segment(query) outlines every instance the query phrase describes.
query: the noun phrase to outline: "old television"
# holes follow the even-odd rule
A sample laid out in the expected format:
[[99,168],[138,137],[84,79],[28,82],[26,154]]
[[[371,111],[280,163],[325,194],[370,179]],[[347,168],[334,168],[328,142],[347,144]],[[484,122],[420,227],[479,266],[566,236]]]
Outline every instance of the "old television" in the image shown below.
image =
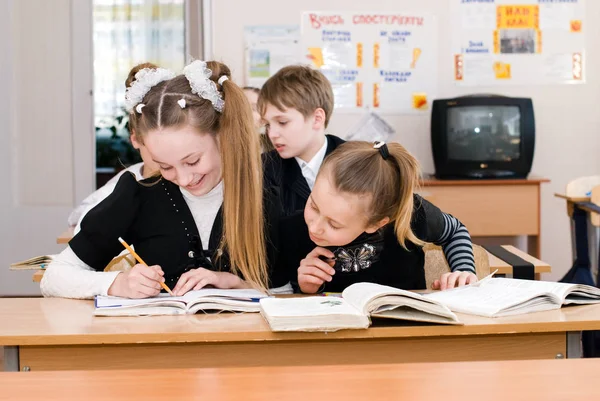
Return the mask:
[[535,126],[533,104],[531,98],[520,98],[495,95],[471,95],[448,99],[437,99],[433,101],[431,119],[431,143],[436,177],[442,179],[526,178],[530,172],[534,154],[535,136]]

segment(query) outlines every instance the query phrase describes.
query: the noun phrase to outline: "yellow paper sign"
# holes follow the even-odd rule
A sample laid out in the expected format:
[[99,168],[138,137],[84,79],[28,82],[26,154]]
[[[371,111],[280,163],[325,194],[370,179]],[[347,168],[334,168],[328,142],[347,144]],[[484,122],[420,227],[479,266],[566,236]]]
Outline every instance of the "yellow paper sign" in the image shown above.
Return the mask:
[[415,68],[417,60],[418,60],[422,52],[420,48],[414,48],[413,51],[413,58],[410,66],[413,70]]
[[413,93],[412,96],[412,105],[414,109],[422,110],[427,109],[428,103],[427,98],[427,94],[425,93]]
[[511,65],[507,63],[497,62],[495,62],[493,66],[493,67],[495,74],[496,79],[510,79],[511,77]]
[[357,67],[362,67],[363,61],[363,44],[361,43],[357,43]]
[[307,56],[311,61],[316,68],[320,68],[323,66],[324,62],[322,50],[321,48],[308,48],[308,50],[309,54]]
[[373,52],[374,59],[373,60],[373,67],[375,68],[379,68],[380,52],[380,45],[379,43],[375,43],[374,45]]
[[356,85],[356,106],[358,107],[362,107],[363,105],[363,83],[361,82],[357,82]]
[[580,20],[574,20],[570,21],[570,32],[575,33],[581,32],[582,30],[582,21]]
[[536,5],[506,5],[506,6],[497,6],[497,29],[506,29],[517,28],[521,29],[528,28],[539,28],[539,7]]

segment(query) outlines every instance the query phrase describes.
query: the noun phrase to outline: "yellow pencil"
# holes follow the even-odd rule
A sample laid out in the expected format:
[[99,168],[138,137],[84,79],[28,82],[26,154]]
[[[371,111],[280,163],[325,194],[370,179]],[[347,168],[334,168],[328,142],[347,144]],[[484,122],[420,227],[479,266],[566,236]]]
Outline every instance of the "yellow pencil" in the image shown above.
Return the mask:
[[[148,266],[141,258],[133,249],[130,245],[128,245],[120,236],[118,239],[122,244],[134,257],[138,262],[146,266]],[[160,282],[161,285],[163,289],[164,289],[172,296],[174,295],[167,285],[163,282]]]

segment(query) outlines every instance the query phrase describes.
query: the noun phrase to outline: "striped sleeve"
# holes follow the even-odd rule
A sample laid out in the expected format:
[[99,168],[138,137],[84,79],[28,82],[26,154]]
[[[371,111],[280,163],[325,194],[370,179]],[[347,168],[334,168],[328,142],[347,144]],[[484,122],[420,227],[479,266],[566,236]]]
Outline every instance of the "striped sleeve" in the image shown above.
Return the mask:
[[452,216],[442,212],[442,216],[444,221],[442,234],[440,238],[433,242],[437,245],[441,246],[450,267],[451,271],[467,271],[476,274],[474,257],[471,238],[467,229],[459,220]]

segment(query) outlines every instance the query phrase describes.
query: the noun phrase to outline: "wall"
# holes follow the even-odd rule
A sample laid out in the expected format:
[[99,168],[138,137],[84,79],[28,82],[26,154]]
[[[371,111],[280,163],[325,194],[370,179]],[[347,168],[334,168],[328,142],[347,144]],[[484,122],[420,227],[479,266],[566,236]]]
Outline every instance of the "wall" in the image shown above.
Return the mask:
[[39,294],[39,286],[31,281],[32,271],[16,272],[7,270],[10,263],[38,255],[59,252],[63,247],[55,244],[55,237],[66,228],[66,219],[75,202],[92,191],[93,185],[93,127],[91,123],[91,60],[91,45],[72,33],[74,29],[90,29],[89,19],[79,13],[74,23],[73,12],[84,10],[82,5],[72,7],[71,0],[30,0],[26,1],[0,0],[0,85],[3,94],[0,98],[0,171],[5,171],[0,198],[0,296]]
[[[532,174],[549,178],[552,182],[544,185],[542,195],[542,258],[553,266],[553,272],[547,279],[559,279],[570,266],[572,261],[570,243],[569,225],[564,204],[552,195],[556,192],[562,192],[569,180],[582,175],[600,174],[600,111],[600,80],[597,74],[600,69],[600,54],[595,50],[600,48],[600,25],[592,23],[600,16],[600,2],[592,0],[587,1],[586,19],[587,83],[583,85],[464,87],[454,86],[451,74],[451,32],[454,22],[446,18],[450,13],[449,2],[442,0],[422,0],[417,2],[406,0],[372,0],[366,6],[364,2],[350,2],[343,0],[304,0],[300,2],[269,0],[254,0],[250,2],[235,0],[212,1],[213,25],[212,34],[214,58],[224,61],[233,69],[235,78],[240,82],[243,76],[243,28],[247,25],[274,24],[299,24],[301,11],[333,10],[378,11],[386,12],[411,11],[431,12],[438,16],[439,31],[438,56],[440,67],[438,73],[439,90],[438,97],[449,97],[476,92],[533,97],[537,127],[537,141]],[[424,172],[433,172],[429,133],[429,116],[384,116],[398,132],[396,139],[401,142],[420,159]],[[330,126],[331,133],[343,133],[357,121],[360,115],[350,116],[333,116]]]

